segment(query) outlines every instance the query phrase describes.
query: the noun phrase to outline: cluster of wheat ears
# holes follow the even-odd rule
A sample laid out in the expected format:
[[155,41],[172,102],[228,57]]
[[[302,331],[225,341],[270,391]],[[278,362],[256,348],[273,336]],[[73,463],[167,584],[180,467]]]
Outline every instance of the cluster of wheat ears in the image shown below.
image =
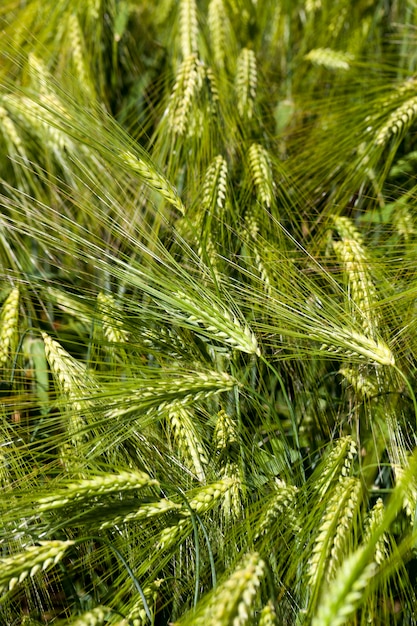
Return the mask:
[[403,0],[159,0],[3,0],[0,7],[0,525],[0,623],[6,626],[41,625],[313,626],[417,624],[417,397],[417,169],[416,3]]

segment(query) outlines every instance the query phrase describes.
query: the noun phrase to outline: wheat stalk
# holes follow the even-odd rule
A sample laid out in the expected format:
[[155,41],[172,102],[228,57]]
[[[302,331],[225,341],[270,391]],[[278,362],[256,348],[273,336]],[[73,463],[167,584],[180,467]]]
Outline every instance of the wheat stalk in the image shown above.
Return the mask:
[[11,290],[3,305],[0,316],[0,368],[5,367],[11,357],[13,357],[16,348],[18,319],[19,313],[19,289],[16,287]]
[[235,82],[235,88],[237,99],[237,108],[240,115],[243,120],[250,120],[253,116],[257,85],[257,67],[255,53],[250,48],[243,48],[238,58]]
[[61,560],[68,548],[76,542],[67,540],[69,541],[39,541],[37,546],[30,546],[18,554],[6,557],[0,558],[0,589],[3,594],[7,589],[12,590],[19,583],[29,576],[32,577],[39,571],[44,571]]

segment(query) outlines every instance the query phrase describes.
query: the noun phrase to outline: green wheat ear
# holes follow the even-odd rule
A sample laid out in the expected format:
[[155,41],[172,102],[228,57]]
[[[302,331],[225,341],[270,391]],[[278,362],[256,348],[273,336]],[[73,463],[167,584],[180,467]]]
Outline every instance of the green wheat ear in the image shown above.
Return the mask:
[[5,367],[8,363],[11,364],[11,359],[14,355],[16,349],[17,339],[17,331],[19,311],[19,292],[18,288],[13,288],[3,305],[0,317],[0,368]]

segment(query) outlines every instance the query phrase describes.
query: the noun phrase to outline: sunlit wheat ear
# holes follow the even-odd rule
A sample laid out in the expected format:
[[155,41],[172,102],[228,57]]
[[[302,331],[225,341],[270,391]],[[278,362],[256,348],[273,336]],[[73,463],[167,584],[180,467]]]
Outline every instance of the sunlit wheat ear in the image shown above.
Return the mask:
[[394,365],[395,361],[394,355],[384,341],[380,339],[374,340],[365,335],[355,331],[347,327],[333,327],[332,330],[325,328],[318,330],[313,330],[310,335],[311,339],[317,338],[318,341],[322,341],[321,349],[324,353],[337,354],[344,357],[355,358],[370,363],[374,363],[387,366]]
[[213,443],[216,450],[220,453],[225,451],[230,446],[238,442],[238,429],[235,420],[231,417],[222,409],[218,414],[213,435]]
[[352,57],[350,54],[326,48],[317,48],[310,51],[304,58],[310,61],[314,64],[332,70],[349,70],[352,61]]
[[267,505],[263,510],[259,522],[256,524],[254,538],[256,539],[269,533],[273,525],[280,523],[281,516],[285,519],[285,523],[295,528],[297,523],[297,505],[296,501],[297,493],[297,487],[291,485],[287,485],[284,481],[277,479],[273,496],[267,500]]
[[78,18],[75,13],[69,13],[67,21],[67,34],[71,49],[75,72],[75,73],[80,84],[81,90],[90,100],[95,98],[95,92],[94,85],[88,65],[84,38]]
[[260,356],[260,351],[256,337],[250,328],[226,309],[213,302],[205,303],[204,308],[194,301],[185,293],[178,293],[177,296],[182,305],[184,313],[187,315],[186,319],[187,323],[197,327],[201,326],[201,333],[211,338],[227,344],[237,350],[251,354],[255,354]]
[[72,620],[66,621],[67,626],[103,626],[108,623],[109,618],[112,613],[111,609],[110,609],[105,606],[98,606],[83,613],[74,619]]
[[18,320],[19,314],[19,292],[18,288],[13,288],[3,304],[0,316],[0,368],[5,367],[8,363],[11,367],[11,361],[14,355],[16,349]]
[[201,86],[201,72],[198,67],[199,62],[196,55],[193,54],[186,57],[182,62],[177,72],[176,79],[171,96],[168,103],[168,107],[166,112],[168,123],[172,133],[180,136],[185,135],[188,127],[188,123],[193,102]]
[[168,203],[177,209],[180,213],[185,214],[185,208],[176,190],[165,177],[150,164],[141,158],[136,156],[131,152],[120,153],[120,157],[125,165],[140,176],[151,190],[153,190],[160,194]]
[[388,119],[378,131],[375,138],[375,143],[380,146],[384,146],[393,136],[399,136],[406,132],[406,131],[414,121],[417,114],[417,97],[413,96],[401,104],[394,110],[389,115]]
[[105,294],[101,291],[97,297],[99,311],[103,328],[104,335],[107,341],[111,343],[126,343],[128,340],[128,333],[123,327],[123,321],[120,315],[120,308],[111,294]]
[[[382,523],[384,516],[385,507],[382,499],[379,497],[375,504],[369,512],[365,522],[363,540],[365,544],[371,539],[376,528],[378,528]],[[374,560],[379,566],[388,557],[389,551],[388,552],[389,541],[386,533],[383,533],[376,543]]]
[[267,207],[271,207],[273,200],[273,194],[274,186],[271,161],[266,149],[259,144],[255,143],[249,147],[248,157],[251,175],[255,186],[257,197],[260,203]]
[[344,556],[349,549],[349,544],[352,540],[353,524],[354,517],[357,512],[361,494],[361,485],[359,480],[352,477],[341,479],[332,490],[332,495],[326,506],[314,544],[309,562],[309,578],[313,601],[317,598],[318,592],[324,582],[332,579]]
[[162,499],[160,500],[140,505],[135,511],[121,515],[114,514],[107,520],[100,523],[98,527],[101,530],[108,528],[112,529],[117,525],[134,523],[148,519],[166,516],[167,513],[177,512],[178,514],[182,509],[182,505],[171,501],[167,499]]
[[252,49],[243,48],[238,58],[236,71],[235,84],[235,88],[237,99],[237,108],[240,115],[243,120],[250,120],[253,116],[257,87],[257,66],[255,54]]
[[235,626],[243,626],[254,621],[256,597],[265,573],[265,563],[257,553],[250,553],[245,556],[230,576],[216,588],[206,606],[199,611],[198,606],[194,617],[189,622],[186,618],[179,623],[181,624],[191,623],[197,626],[216,626],[229,624]]
[[29,576],[32,577],[39,571],[44,571],[61,560],[69,547],[75,544],[73,541],[40,541],[37,546],[31,546],[19,553],[8,557],[0,558],[0,588],[3,593],[14,588],[19,583]]
[[210,0],[207,19],[210,36],[210,41],[215,63],[219,68],[223,68],[225,64],[225,58],[228,48],[227,40],[228,34],[230,38],[230,26],[227,15],[224,0]]
[[334,219],[336,229],[342,240],[333,242],[334,249],[343,269],[348,282],[349,292],[352,303],[351,311],[354,319],[357,318],[367,336],[374,337],[378,326],[378,316],[374,309],[377,298],[375,287],[369,271],[370,263],[361,236],[348,218],[338,217]]
[[[259,226],[255,215],[253,211],[248,211],[245,220],[245,227],[242,233],[242,240],[248,243],[248,254],[253,257],[254,264],[258,272],[261,279],[263,289],[268,297],[272,295],[272,281],[271,274],[264,260],[265,258],[265,249],[268,250],[266,243],[258,238]],[[252,263],[249,268],[253,270]],[[262,249],[263,254],[260,253]]]
[[41,512],[57,509],[71,504],[87,502],[101,496],[129,491],[136,490],[148,487],[158,487],[158,482],[147,474],[139,471],[131,472],[126,471],[115,474],[99,475],[89,479],[81,480],[71,483],[66,484],[65,489],[55,489],[53,495],[44,497],[37,500],[37,510]]
[[195,0],[180,0],[180,32],[181,50],[183,58],[187,58],[191,55],[196,54],[198,50],[198,32],[197,9],[197,5]]
[[375,575],[377,568],[376,563],[364,563],[363,549],[359,549],[349,557],[345,559],[333,579],[327,586],[321,597],[317,611],[312,621],[312,626],[342,626],[348,623],[348,618],[354,614],[357,609],[362,603],[365,597],[365,591],[371,580]]
[[279,626],[277,617],[275,609],[273,604],[270,599],[267,604],[263,608],[260,615],[259,622],[259,626]]
[[167,421],[173,434],[174,441],[178,450],[179,457],[184,460],[187,466],[201,482],[205,481],[205,473],[208,462],[207,454],[202,443],[202,439],[197,430],[193,421],[193,416],[190,410],[179,406],[178,408],[173,408],[167,411]]
[[360,398],[375,398],[378,393],[378,386],[377,381],[372,378],[370,374],[367,374],[366,370],[362,370],[360,367],[356,369],[347,367],[343,367],[338,371],[346,380],[347,384],[351,386],[355,394]]

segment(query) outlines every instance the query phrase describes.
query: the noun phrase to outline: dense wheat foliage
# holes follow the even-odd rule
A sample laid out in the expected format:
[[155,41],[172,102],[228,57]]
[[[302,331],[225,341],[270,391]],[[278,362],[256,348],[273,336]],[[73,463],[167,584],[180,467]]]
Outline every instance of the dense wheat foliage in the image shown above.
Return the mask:
[[52,624],[135,626],[175,624],[181,626],[417,624],[417,356],[417,5],[406,0],[283,0],[277,3],[252,0],[5,0],[0,7],[0,379],[1,406],[0,479],[0,623],[8,626]]

